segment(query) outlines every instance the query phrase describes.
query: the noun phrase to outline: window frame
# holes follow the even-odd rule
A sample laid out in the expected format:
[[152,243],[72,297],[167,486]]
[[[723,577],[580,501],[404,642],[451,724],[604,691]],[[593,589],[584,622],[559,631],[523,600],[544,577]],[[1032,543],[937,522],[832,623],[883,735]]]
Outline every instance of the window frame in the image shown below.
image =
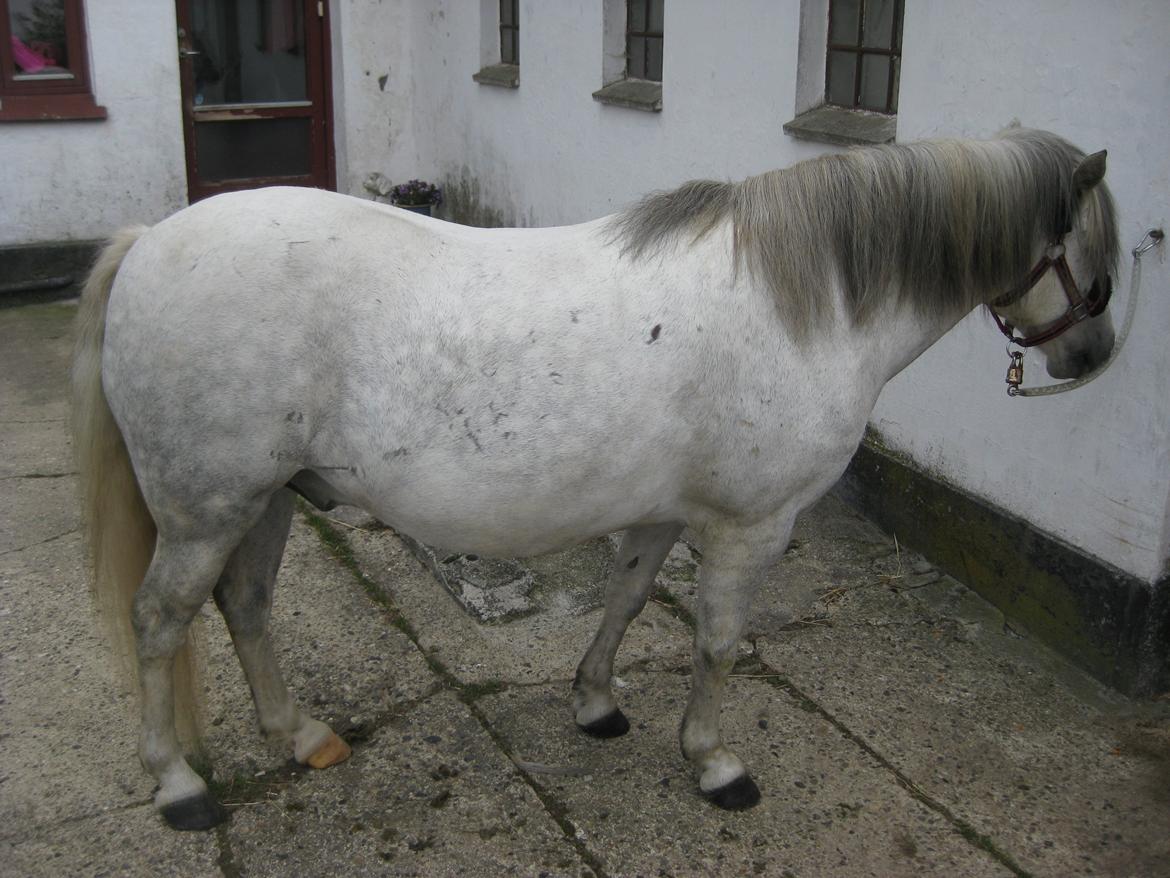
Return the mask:
[[[653,17],[652,12],[654,5],[658,5],[660,16],[664,20],[664,0],[642,0],[644,24],[642,30],[635,29],[633,19],[634,8],[631,0],[626,0],[626,26],[625,30],[626,52],[626,79],[638,79],[650,82],[662,82],[662,69],[657,70],[657,77],[650,75],[650,47],[653,40],[659,43],[659,65],[661,65],[664,48],[664,25],[655,31],[652,24]],[[643,50],[641,59],[637,62],[642,75],[632,72],[635,61],[631,40],[641,40]]]
[[66,46],[71,79],[17,79],[12,51],[9,0],[0,0],[0,121],[40,121],[107,118],[106,108],[98,105],[94,98],[90,71],[84,0],[61,0],[65,14]]
[[[829,16],[825,55],[824,101],[826,105],[852,110],[881,113],[885,115],[897,116],[898,90],[896,86],[900,79],[902,39],[902,27],[904,15],[904,0],[892,0],[894,7],[889,48],[864,45],[864,31],[867,0],[858,0],[857,30],[854,43],[832,43],[834,15],[838,0],[829,0]],[[882,109],[875,109],[861,105],[861,96],[864,59],[868,54],[890,58],[889,69],[886,76],[886,98]],[[830,86],[831,56],[833,52],[846,52],[855,55],[854,76],[851,105],[830,100]]]
[[[520,47],[519,34],[520,30],[519,15],[519,0],[499,0],[500,64],[520,65]],[[510,31],[512,47],[511,58],[507,57],[504,39],[506,31]],[[505,5],[510,13],[511,23],[505,23]]]

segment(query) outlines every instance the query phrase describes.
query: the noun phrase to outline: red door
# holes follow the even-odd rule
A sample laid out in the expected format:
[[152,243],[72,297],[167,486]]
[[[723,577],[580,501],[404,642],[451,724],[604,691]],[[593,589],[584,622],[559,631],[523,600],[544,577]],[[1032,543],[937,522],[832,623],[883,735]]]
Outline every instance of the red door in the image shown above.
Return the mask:
[[335,189],[331,128],[327,7],[324,0],[177,0],[178,33],[189,200],[195,201],[220,192],[274,185],[294,185]]

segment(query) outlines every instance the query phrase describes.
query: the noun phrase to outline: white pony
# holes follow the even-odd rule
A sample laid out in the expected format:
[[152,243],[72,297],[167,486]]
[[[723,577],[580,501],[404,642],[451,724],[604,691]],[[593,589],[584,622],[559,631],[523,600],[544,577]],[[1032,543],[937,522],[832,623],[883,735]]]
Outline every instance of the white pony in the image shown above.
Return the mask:
[[[644,606],[658,568],[685,525],[703,544],[691,691],[680,739],[703,794],[725,809],[752,806],[760,796],[742,761],[720,741],[719,703],[760,574],[786,549],[794,517],[831,487],[851,458],[882,386],[973,308],[995,301],[1004,319],[1028,332],[1059,321],[1082,291],[1102,310],[1118,245],[1102,152],[1087,157],[1053,134],[1015,129],[987,142],[939,142],[851,151],[735,183],[698,182],[653,195],[616,217],[566,228],[482,230],[435,221],[382,205],[321,191],[276,188],[212,197],[148,229],[124,231],[105,251],[85,288],[74,374],[76,445],[81,459],[99,603],[135,646],[142,699],[141,760],[159,782],[155,805],[176,829],[206,829],[226,816],[184,757],[175,728],[185,705],[174,674],[190,621],[210,596],[225,616],[265,733],[289,739],[296,760],[321,768],[346,758],[349,748],[328,727],[298,709],[282,681],[266,631],[272,588],[298,491],[317,505],[354,504],[417,540],[479,555],[516,556],[548,552],[608,532],[624,530],[600,626],[574,681],[576,723],[592,735],[613,736],[629,730],[609,685],[615,654],[628,624]],[[1109,316],[1080,320],[1042,345],[1053,374],[1078,375],[1108,356],[1113,341]],[[1028,270],[1047,257],[1063,271]]]

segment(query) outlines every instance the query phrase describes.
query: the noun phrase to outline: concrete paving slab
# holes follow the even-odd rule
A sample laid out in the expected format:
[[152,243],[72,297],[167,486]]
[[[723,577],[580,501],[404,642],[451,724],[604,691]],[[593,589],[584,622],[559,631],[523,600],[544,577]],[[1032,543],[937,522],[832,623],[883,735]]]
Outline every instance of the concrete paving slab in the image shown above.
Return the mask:
[[145,876],[174,875],[186,878],[218,878],[223,875],[216,836],[207,833],[160,834],[153,805],[141,805],[75,821],[56,821],[29,835],[0,841],[0,874],[7,876],[51,876],[55,878],[107,878],[111,876]]
[[[421,562],[388,530],[349,529],[343,532],[359,565],[377,587],[392,600],[412,626],[422,648],[462,682],[482,684],[496,682],[533,683],[557,680],[564,682],[564,713],[571,712],[568,685],[601,620],[600,609],[583,609],[579,591],[561,601],[551,581],[541,593],[546,608],[538,614],[496,624],[480,624],[436,582]],[[617,672],[629,667],[675,667],[689,664],[691,632],[663,606],[650,604],[631,627],[618,655]],[[539,562],[555,569],[557,555]]]
[[450,693],[441,693],[389,717],[346,763],[284,787],[273,799],[238,809],[225,834],[233,867],[243,874],[257,876],[314,875],[415,875],[420,876],[591,875],[560,828],[511,762],[500,751],[470,710]]
[[80,524],[75,477],[45,478],[15,476],[0,480],[0,556],[78,531]]
[[136,759],[135,699],[113,672],[89,601],[79,535],[74,535],[0,557],[0,746],[6,755],[0,764],[0,838],[27,838],[45,827],[149,802],[151,785]]
[[71,346],[70,321],[76,309],[70,306],[50,305],[16,309],[0,309],[0,501],[0,555],[70,532],[79,526],[71,449],[66,426],[66,393],[64,364]]
[[974,876],[1011,874],[997,860],[967,842],[948,821],[910,796],[875,762],[818,715],[805,711],[795,699],[757,679],[735,678],[729,683],[724,714],[725,740],[746,760],[764,792],[761,804],[749,812],[723,813],[701,798],[689,769],[678,752],[677,729],[687,698],[688,680],[677,674],[634,673],[619,696],[633,727],[625,737],[600,742],[579,732],[560,708],[560,694],[553,686],[512,688],[476,702],[553,807],[559,810],[608,875],[955,875]]
[[[921,560],[897,553],[845,560],[838,571],[796,554],[781,565],[791,578],[813,578],[830,572],[816,609],[803,621],[784,630],[757,626],[757,655],[919,787],[1030,873],[1057,875],[1104,874],[1170,874],[1170,793],[1170,723],[1163,712],[1146,713],[1071,666],[1049,650],[1006,626],[997,610],[952,579],[923,570]],[[770,595],[764,593],[759,611],[766,616]]]
[[[6,411],[0,408],[0,491],[7,492],[6,481],[16,478],[53,478],[72,473],[74,468],[65,419],[61,418],[37,420],[14,418],[8,420]],[[0,386],[0,399],[5,391]]]
[[72,346],[71,320],[76,313],[76,303],[54,303],[16,308],[0,308],[0,368],[0,423],[41,423],[51,420],[64,424],[68,406],[66,389],[68,357]]

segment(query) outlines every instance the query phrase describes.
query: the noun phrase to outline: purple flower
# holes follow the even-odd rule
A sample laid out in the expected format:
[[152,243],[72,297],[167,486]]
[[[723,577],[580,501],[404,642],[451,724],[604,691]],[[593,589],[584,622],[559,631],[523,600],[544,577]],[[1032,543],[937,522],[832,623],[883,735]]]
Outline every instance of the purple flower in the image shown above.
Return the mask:
[[440,204],[443,199],[441,188],[433,184],[416,179],[412,179],[406,183],[393,187],[392,202],[396,204],[409,205],[415,205]]

